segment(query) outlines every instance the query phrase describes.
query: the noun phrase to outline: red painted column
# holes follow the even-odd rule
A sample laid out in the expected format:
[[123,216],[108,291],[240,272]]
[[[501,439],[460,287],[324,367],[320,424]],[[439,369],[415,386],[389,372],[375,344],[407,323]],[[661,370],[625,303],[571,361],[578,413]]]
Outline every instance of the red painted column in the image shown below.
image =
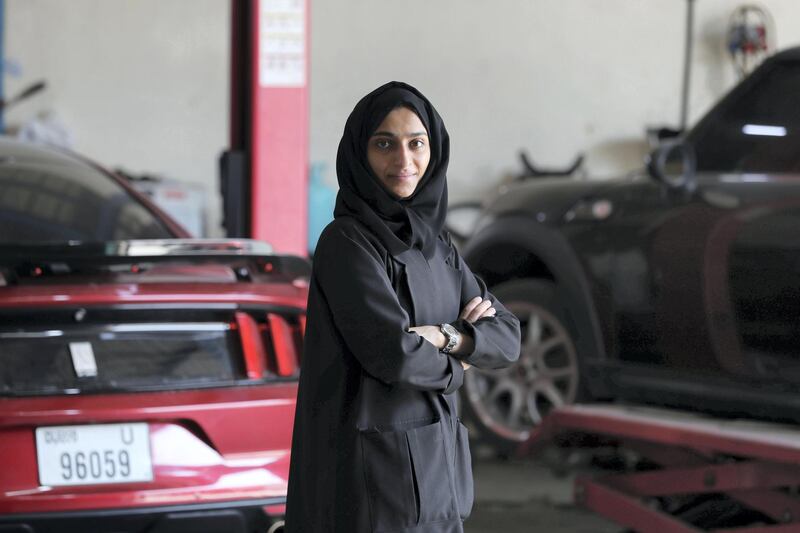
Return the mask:
[[309,13],[311,0],[254,0],[252,72],[252,82],[251,225],[251,237],[269,242],[277,252],[308,255],[307,234],[308,146]]

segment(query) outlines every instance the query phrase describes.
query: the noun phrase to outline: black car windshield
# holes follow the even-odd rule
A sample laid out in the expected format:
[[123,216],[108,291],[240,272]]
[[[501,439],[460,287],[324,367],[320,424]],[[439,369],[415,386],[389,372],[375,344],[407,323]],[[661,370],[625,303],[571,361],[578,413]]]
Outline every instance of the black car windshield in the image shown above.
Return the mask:
[[800,94],[800,61],[784,61],[775,64],[761,75],[753,78],[752,83],[735,93],[704,121],[700,123],[690,137],[697,153],[698,170],[722,172],[783,173],[800,173],[800,104],[795,96]]
[[175,237],[168,228],[155,216],[109,176],[89,165],[64,157],[45,157],[41,160],[26,158],[12,158],[0,159],[0,244],[37,243],[51,243],[71,241],[94,242],[131,239],[159,239]]

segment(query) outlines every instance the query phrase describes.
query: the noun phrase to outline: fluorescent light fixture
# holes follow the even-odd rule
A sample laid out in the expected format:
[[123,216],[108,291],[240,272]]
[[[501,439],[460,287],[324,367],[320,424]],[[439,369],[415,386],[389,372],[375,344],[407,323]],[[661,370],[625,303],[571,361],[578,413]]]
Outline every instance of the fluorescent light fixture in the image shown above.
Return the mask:
[[753,124],[747,124],[742,127],[742,132],[747,135],[766,136],[783,137],[787,135],[787,131],[785,127],[780,126],[776,126]]

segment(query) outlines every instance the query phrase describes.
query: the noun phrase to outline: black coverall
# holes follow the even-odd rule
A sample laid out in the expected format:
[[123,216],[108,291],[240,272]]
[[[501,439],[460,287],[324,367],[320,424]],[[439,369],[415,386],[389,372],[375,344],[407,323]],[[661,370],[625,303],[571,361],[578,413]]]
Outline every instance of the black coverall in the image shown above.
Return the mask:
[[348,532],[462,533],[462,522],[470,512],[473,500],[473,484],[467,431],[457,418],[454,394],[461,385],[465,371],[456,356],[443,354],[432,344],[408,329],[413,326],[456,322],[464,305],[475,296],[491,299],[497,315],[479,319],[473,324],[460,320],[457,325],[474,338],[474,351],[460,358],[477,368],[498,368],[513,364],[520,352],[519,321],[488,292],[483,282],[474,276],[445,235],[438,238],[435,255],[429,260],[414,247],[394,257],[363,225],[349,217],[341,217],[327,227],[317,245],[310,288],[306,334],[293,439],[287,511],[287,532]]

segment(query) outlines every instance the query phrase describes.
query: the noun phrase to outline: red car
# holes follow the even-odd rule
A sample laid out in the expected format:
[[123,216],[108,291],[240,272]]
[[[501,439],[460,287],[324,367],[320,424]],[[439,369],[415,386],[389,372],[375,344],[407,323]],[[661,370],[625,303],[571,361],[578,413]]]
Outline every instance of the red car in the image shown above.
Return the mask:
[[122,180],[77,156],[0,139],[0,532],[275,532],[282,528],[309,266],[302,258],[274,255],[266,243],[247,240],[195,240]]

